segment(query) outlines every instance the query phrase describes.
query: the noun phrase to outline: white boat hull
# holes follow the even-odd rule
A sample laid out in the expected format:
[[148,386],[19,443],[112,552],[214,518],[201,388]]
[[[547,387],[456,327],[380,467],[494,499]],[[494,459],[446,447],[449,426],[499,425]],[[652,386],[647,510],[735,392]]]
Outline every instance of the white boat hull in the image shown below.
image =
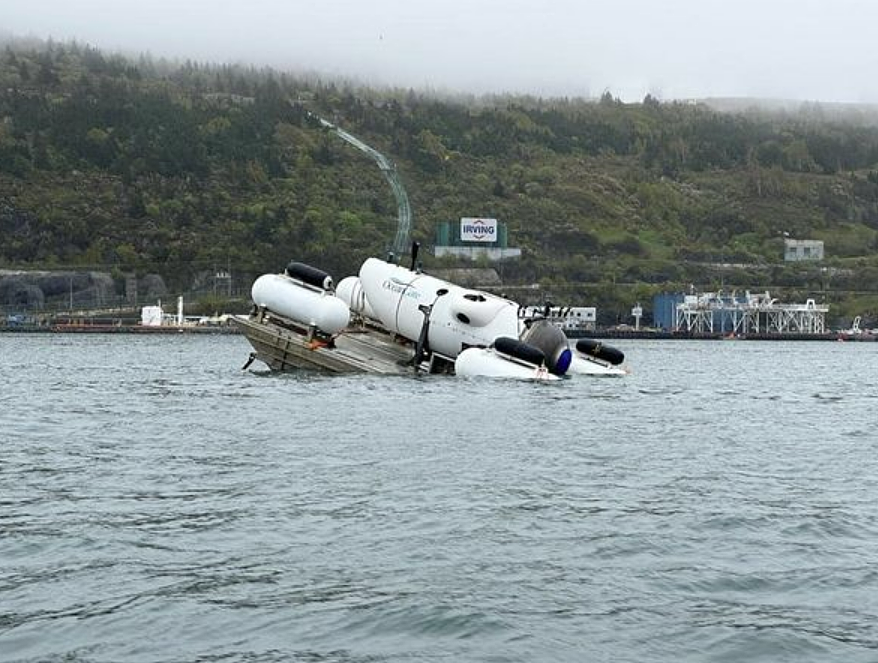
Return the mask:
[[552,374],[543,366],[538,367],[534,365],[501,355],[492,349],[484,348],[468,348],[460,353],[455,361],[455,372],[457,376],[474,377],[507,378],[529,380],[557,380],[561,378]]
[[620,366],[616,366],[597,360],[588,357],[577,351],[574,351],[571,363],[567,373],[569,375],[586,375],[595,376],[618,377],[625,376],[629,372]]

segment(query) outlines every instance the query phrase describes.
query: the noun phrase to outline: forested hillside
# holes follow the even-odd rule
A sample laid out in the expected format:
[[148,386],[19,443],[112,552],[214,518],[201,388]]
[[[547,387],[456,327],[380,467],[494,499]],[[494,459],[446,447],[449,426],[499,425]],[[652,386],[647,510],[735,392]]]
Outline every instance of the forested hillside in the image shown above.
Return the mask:
[[[621,304],[658,290],[688,287],[783,287],[814,294],[862,314],[878,308],[868,292],[878,287],[878,121],[859,112],[831,116],[815,104],[791,113],[719,113],[702,104],[662,103],[649,97],[637,104],[623,104],[608,94],[598,101],[514,97],[442,99],[409,91],[372,90],[311,80],[264,69],[167,62],[147,57],[129,59],[77,44],[17,44],[0,52],[0,267],[100,266],[112,272],[158,272],[181,290],[200,272],[220,265],[243,275],[278,269],[291,258],[316,263],[340,277],[354,272],[364,257],[385,253],[396,229],[396,206],[389,187],[374,163],[321,127],[312,114],[332,120],[395,159],[415,210],[415,238],[430,246],[436,223],[465,216],[495,216],[509,225],[510,244],[523,248],[523,260],[504,265],[504,280],[510,285],[538,282],[572,299]],[[785,266],[782,260],[784,236],[825,240],[827,259],[822,265]]]

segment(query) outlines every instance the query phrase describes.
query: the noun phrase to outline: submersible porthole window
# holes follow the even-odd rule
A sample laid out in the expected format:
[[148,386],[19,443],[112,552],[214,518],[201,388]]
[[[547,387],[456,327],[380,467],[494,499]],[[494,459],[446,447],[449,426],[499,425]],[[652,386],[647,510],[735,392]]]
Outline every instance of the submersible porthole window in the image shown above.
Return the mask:
[[468,294],[463,295],[464,299],[475,302],[486,302],[484,295],[471,293],[466,293]]
[[458,313],[456,317],[461,322],[465,324],[470,324],[470,320],[469,317],[462,313]]
[[446,295],[449,291],[445,288],[440,288],[442,289],[437,290],[436,295],[438,296],[442,296]]

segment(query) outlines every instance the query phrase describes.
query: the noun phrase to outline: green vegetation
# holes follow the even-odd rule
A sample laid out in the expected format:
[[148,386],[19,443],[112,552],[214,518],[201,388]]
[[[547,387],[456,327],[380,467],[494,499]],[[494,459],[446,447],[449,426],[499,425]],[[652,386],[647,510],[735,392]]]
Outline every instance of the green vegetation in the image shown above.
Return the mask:
[[[201,271],[229,265],[237,275],[277,270],[292,258],[320,265],[339,277],[354,272],[364,257],[384,254],[395,233],[396,206],[388,185],[370,161],[321,127],[310,113],[332,120],[395,159],[415,209],[415,238],[429,247],[436,223],[462,216],[494,216],[509,224],[510,245],[523,247],[523,260],[502,266],[508,285],[541,283],[544,293],[572,302],[594,302],[620,314],[658,290],[704,287],[783,289],[784,294],[828,299],[842,315],[878,313],[856,308],[876,301],[878,266],[878,121],[859,112],[837,117],[812,104],[794,113],[720,113],[702,104],[660,103],[649,96],[640,104],[623,104],[608,94],[598,101],[518,97],[444,100],[411,92],[368,90],[298,78],[270,70],[122,58],[83,45],[49,43],[36,46],[8,45],[0,56],[0,266],[99,266],[115,273],[156,271],[181,290]],[[825,240],[827,259],[822,265],[783,265],[783,236]]]

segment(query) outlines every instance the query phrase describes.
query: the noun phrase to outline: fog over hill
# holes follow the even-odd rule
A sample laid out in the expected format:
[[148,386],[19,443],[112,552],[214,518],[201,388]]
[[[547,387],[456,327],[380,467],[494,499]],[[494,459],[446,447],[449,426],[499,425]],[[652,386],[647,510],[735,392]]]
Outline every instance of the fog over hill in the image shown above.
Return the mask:
[[87,42],[106,49],[215,62],[236,62],[357,79],[372,85],[478,93],[514,93],[558,97],[599,97],[606,90],[626,101],[640,101],[647,93],[664,100],[715,97],[811,100],[878,104],[878,52],[874,47],[874,26],[878,24],[878,5],[870,0],[736,0],[676,0],[671,3],[637,0],[606,2],[567,0],[537,3],[526,0],[447,0],[439,4],[406,0],[326,0],[318,3],[299,0],[152,0],[145,2],[118,0],[2,2],[0,25],[15,35]]
[[849,122],[855,124],[878,125],[878,103],[823,102],[817,101],[804,101],[788,99],[756,98],[707,98],[692,101],[695,103],[700,103],[718,111],[730,113],[769,113],[789,115],[799,115],[819,121]]

